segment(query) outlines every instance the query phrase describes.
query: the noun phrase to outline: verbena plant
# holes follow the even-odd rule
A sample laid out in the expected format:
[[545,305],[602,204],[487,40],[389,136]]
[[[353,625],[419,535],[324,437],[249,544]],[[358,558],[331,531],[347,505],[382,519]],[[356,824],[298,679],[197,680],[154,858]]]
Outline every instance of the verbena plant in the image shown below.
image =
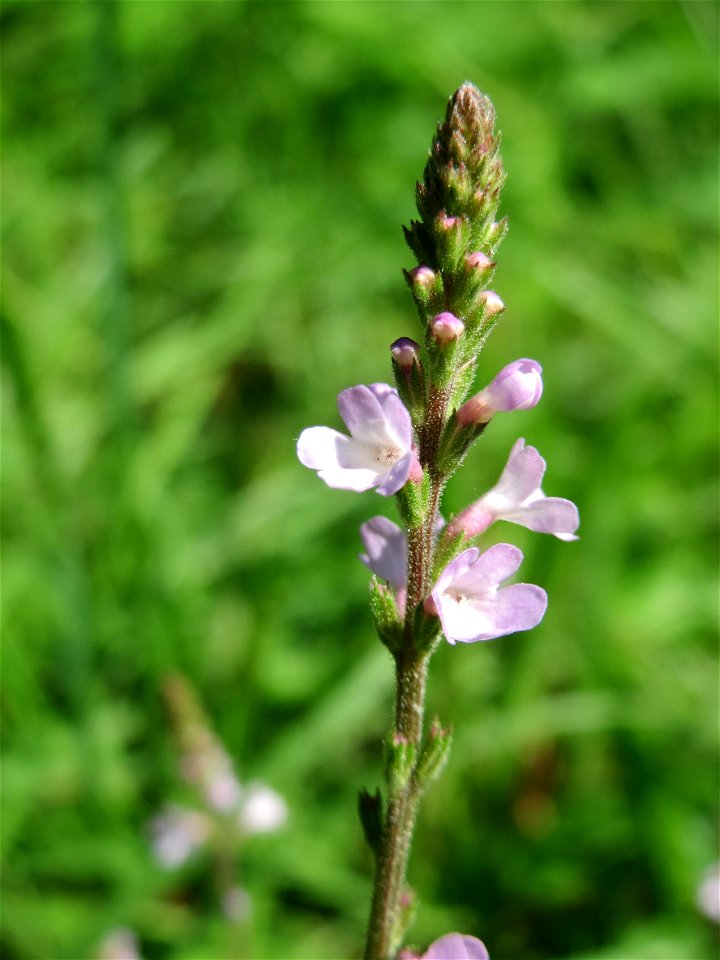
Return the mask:
[[[419,263],[405,274],[424,333],[422,344],[403,336],[390,345],[395,388],[385,383],[353,386],[339,393],[338,408],[350,436],[321,425],[304,430],[297,444],[298,458],[331,487],[395,497],[401,526],[380,515],[362,524],[363,560],[371,570],[370,605],[378,636],[393,656],[396,676],[395,717],[386,742],[385,790],[360,795],[360,812],[365,835],[375,857],[376,869],[365,956],[367,960],[397,956],[411,919],[414,898],[404,882],[419,801],[447,760],[452,734],[437,719],[424,729],[425,688],[429,663],[443,636],[450,644],[484,641],[535,627],[544,615],[548,599],[542,587],[524,583],[500,586],[520,568],[524,556],[517,547],[501,542],[482,551],[475,542],[496,520],[505,520],[567,540],[577,539],[578,511],[571,501],[545,495],[540,488],[546,465],[536,449],[517,440],[497,485],[446,523],[440,511],[444,487],[496,413],[535,407],[543,392],[541,365],[523,358],[506,365],[488,386],[471,396],[480,352],[505,307],[491,287],[497,249],[508,228],[498,211],[504,177],[491,100],[467,82],[450,99],[445,120],[438,128],[417,194],[418,219],[405,229],[406,240]],[[450,933],[426,951],[425,958],[488,957],[484,945],[475,938]]]

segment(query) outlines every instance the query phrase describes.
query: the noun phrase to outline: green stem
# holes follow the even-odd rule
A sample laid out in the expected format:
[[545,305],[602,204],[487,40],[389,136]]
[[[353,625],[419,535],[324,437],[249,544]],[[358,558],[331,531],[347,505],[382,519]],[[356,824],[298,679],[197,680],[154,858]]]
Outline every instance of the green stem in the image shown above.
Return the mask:
[[[415,615],[417,607],[427,595],[432,568],[433,534],[444,478],[433,478],[427,513],[422,524],[408,531],[408,588],[404,646],[396,655],[396,692],[394,734],[414,745],[419,759],[422,742],[426,683],[429,653],[417,653],[415,642]],[[420,793],[415,777],[411,776],[405,785],[389,794],[383,832],[377,856],[375,879],[365,955],[365,960],[386,960],[396,954],[403,931],[400,921],[403,911],[404,885],[414,826],[420,799]]]

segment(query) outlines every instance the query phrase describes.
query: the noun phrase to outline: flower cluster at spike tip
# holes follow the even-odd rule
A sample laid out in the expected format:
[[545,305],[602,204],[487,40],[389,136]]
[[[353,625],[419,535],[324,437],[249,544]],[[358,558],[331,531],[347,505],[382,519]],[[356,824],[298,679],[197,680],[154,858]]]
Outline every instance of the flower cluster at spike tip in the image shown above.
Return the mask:
[[[328,427],[314,427],[304,430],[298,442],[298,456],[303,464],[313,469],[331,487],[361,491],[374,487],[385,496],[397,492],[409,479],[414,457],[410,416],[395,390],[384,384],[353,387],[340,393],[337,404],[350,433],[350,438]],[[517,571],[524,557],[519,548],[501,542],[483,552],[473,545],[456,555],[439,575],[424,603],[425,613],[439,617],[448,643],[488,640],[535,627],[543,618],[547,604],[546,592],[533,584],[518,583],[499,586]],[[460,539],[466,545],[497,520],[505,520],[567,540],[574,540],[579,521],[577,507],[567,499],[545,496],[540,486],[547,465],[536,449],[520,438],[515,444],[498,483],[480,499],[456,516],[447,527],[444,540]],[[486,388],[465,404],[467,418],[483,421],[497,412],[534,407],[542,395],[541,367],[534,360],[519,360],[506,366]],[[392,587],[400,614],[405,611],[408,544],[403,530],[385,517],[377,516],[362,525],[360,533],[366,551],[360,557],[378,578]]]

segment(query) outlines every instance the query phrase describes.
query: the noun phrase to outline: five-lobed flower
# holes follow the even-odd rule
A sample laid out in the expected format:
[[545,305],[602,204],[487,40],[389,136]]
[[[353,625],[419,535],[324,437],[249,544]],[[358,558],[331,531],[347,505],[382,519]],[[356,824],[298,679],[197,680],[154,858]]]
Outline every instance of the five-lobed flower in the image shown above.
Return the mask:
[[438,614],[448,643],[485,641],[509,634],[531,629],[542,620],[547,606],[547,596],[544,590],[536,585],[520,583],[501,588],[500,584],[517,571],[523,559],[523,554],[518,548],[508,544],[498,543],[482,553],[475,547],[471,547],[461,553],[445,567],[425,603],[426,612]]
[[564,541],[570,541],[578,539],[575,533],[579,525],[578,509],[572,501],[557,497],[545,497],[541,485],[547,464],[534,447],[526,445],[522,437],[513,446],[506,465],[497,484],[477,501],[468,507],[452,520],[448,527],[448,535],[453,536],[462,533],[469,538],[479,535],[497,520],[504,520],[524,526],[536,532],[549,533]]
[[350,437],[328,427],[318,426],[305,429],[301,434],[297,444],[297,455],[303,465],[318,471],[318,475],[330,487],[360,492],[373,488],[379,493],[386,496],[397,493],[406,483],[414,461],[411,418],[396,390],[387,384],[376,383],[368,386],[360,385],[343,390],[338,397],[339,412],[350,433]]

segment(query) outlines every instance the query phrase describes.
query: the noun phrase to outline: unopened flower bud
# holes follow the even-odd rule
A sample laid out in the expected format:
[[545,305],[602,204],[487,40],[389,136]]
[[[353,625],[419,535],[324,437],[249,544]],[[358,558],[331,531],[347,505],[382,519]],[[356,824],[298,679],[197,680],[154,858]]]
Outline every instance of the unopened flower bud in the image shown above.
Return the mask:
[[445,232],[449,232],[455,229],[459,226],[461,221],[460,217],[452,216],[442,213],[438,218],[438,225],[441,230]]
[[402,337],[391,343],[390,350],[393,358],[399,367],[408,368],[420,362],[420,347],[418,343],[410,338]]
[[492,317],[505,310],[505,305],[499,296],[493,290],[485,290],[479,296],[479,300],[484,303],[485,307],[484,314],[486,318]]
[[414,455],[408,476],[408,481],[412,483],[418,484],[422,482],[423,478],[423,470],[417,455],[417,452],[414,451]]
[[437,275],[431,268],[425,265],[420,265],[409,271],[408,274],[414,284],[425,288],[429,288],[434,284]]
[[487,423],[499,411],[509,412],[515,410],[533,408],[538,402],[542,394],[542,369],[539,363],[530,359],[520,359],[506,366],[489,385],[465,403],[457,412],[457,420],[463,425]]
[[481,251],[476,251],[467,255],[465,259],[466,266],[470,270],[474,269],[480,271],[484,271],[495,265],[492,260],[486,254]]
[[435,316],[431,322],[431,329],[434,337],[442,343],[458,339],[463,333],[465,328],[463,322],[453,314],[449,312],[444,312]]

